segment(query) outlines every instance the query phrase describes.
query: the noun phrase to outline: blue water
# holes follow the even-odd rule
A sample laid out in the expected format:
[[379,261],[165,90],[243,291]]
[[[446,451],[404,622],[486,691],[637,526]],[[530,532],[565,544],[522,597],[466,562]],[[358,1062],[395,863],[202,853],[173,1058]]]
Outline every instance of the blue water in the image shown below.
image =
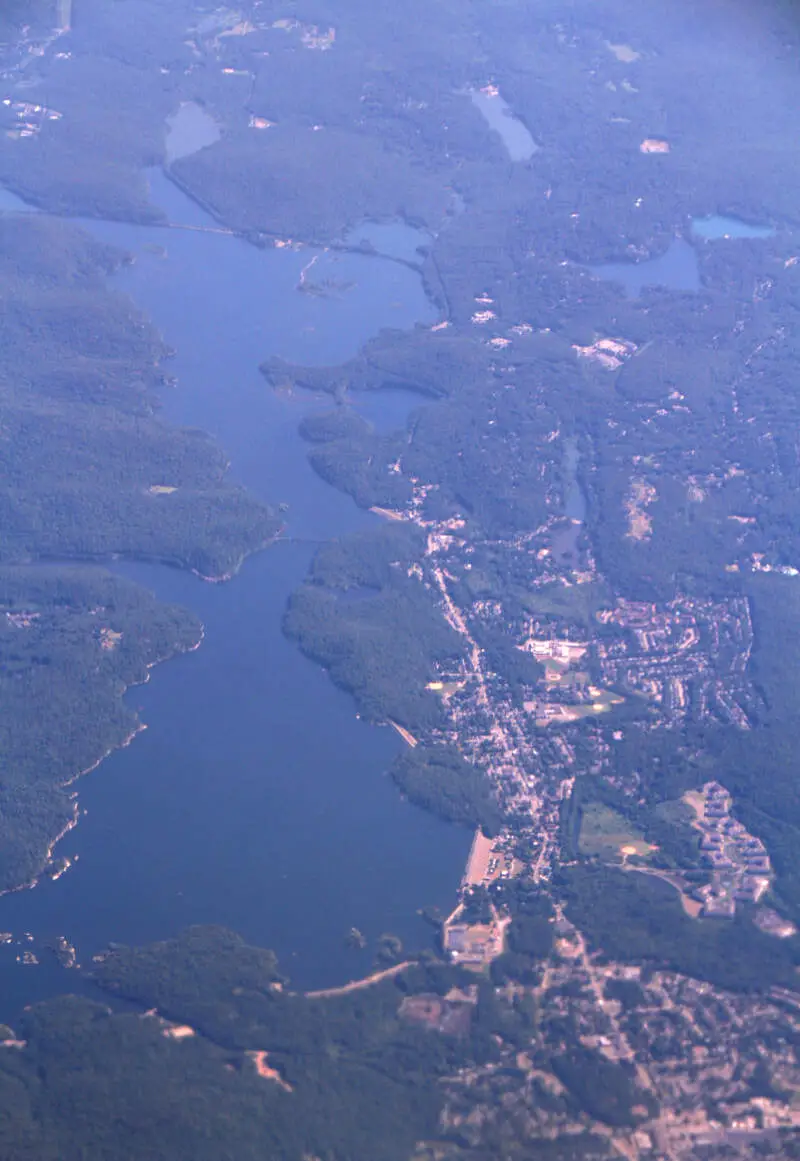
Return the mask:
[[[304,576],[317,540],[346,534],[378,520],[321,481],[310,468],[296,426],[305,412],[330,405],[304,393],[275,393],[258,372],[258,362],[270,355],[331,365],[346,359],[383,326],[407,327],[437,318],[417,274],[404,265],[369,256],[325,254],[316,262],[342,288],[320,298],[297,290],[300,273],[317,252],[257,249],[227,234],[89,222],[92,232],[133,252],[137,260],[114,279],[153,319],[178,356],[164,366],[178,384],[165,392],[163,414],[168,421],[199,426],[217,435],[232,458],[232,475],[271,502],[286,501],[289,541],[248,560],[240,575],[225,585],[208,585],[187,574],[157,566],[127,565],[123,570],[167,599],[195,610],[206,627],[202,648],[154,669],[150,683],[127,694],[149,729],[78,784],[80,803],[88,812],[57,852],[81,858],[62,879],[0,900],[0,930],[34,933],[34,950],[59,933],[76,943],[82,963],[110,941],[138,942],[167,937],[189,922],[219,922],[276,951],[296,986],[309,987],[346,980],[370,967],[371,951],[346,950],[343,937],[354,924],[371,940],[388,929],[415,947],[429,943],[430,932],[415,915],[419,907],[452,903],[470,843],[470,833],[447,825],[403,802],[384,772],[401,744],[391,730],[358,721],[353,702],[281,635],[286,600]],[[75,975],[50,966],[22,967],[13,962],[20,948],[0,949],[1,1019],[37,995],[71,988]],[[214,228],[214,224],[159,173],[152,178],[152,198],[176,222]]]
[[[87,222],[94,235],[130,250],[137,260],[116,279],[155,321],[179,357],[164,368],[178,376],[178,388],[165,394],[163,413],[168,421],[196,425],[217,436],[234,461],[234,476],[270,502],[288,502],[289,535],[325,539],[357,528],[368,518],[311,472],[306,461],[307,449],[295,432],[304,413],[331,406],[328,397],[316,398],[303,391],[289,396],[272,392],[257,367],[270,355],[307,365],[334,365],[352,357],[365,342],[385,327],[408,328],[419,322],[434,323],[439,315],[426,296],[419,275],[402,264],[345,252],[259,248],[228,234]],[[176,223],[214,228],[216,224],[157,170],[150,175],[153,201]],[[314,262],[306,277],[326,290],[321,295],[298,291],[301,274]],[[153,252],[154,246],[167,248],[166,259]]]
[[[659,287],[679,291],[697,292],[702,288],[697,253],[689,242],[681,238],[675,238],[665,253],[656,258],[639,262],[612,263],[590,266],[592,273],[603,279],[622,283],[630,297],[638,297],[645,287]],[[775,234],[773,227],[749,224],[739,219],[717,215],[713,215],[692,220],[692,233],[699,238],[710,240],[725,238],[766,238]]]

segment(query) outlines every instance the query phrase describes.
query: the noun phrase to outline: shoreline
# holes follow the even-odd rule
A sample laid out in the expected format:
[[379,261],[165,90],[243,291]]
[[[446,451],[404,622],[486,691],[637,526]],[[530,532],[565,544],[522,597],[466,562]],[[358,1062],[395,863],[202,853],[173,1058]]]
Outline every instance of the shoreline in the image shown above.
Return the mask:
[[400,973],[414,964],[416,960],[408,959],[387,968],[378,970],[365,977],[349,981],[343,985],[303,992],[303,997],[307,999],[322,999],[345,994],[375,985]]
[[[71,795],[72,807],[72,816],[59,833],[51,839],[45,852],[41,867],[31,878],[21,883],[0,890],[0,898],[36,888],[47,874],[49,867],[52,863],[56,847],[68,834],[78,826],[81,814],[77,790]],[[121,741],[110,746],[94,761],[65,780],[56,784],[57,789],[66,790],[83,778],[98,769],[103,762],[114,753],[130,746],[138,735],[148,729],[148,725],[137,718],[136,723]],[[178,656],[196,652],[202,644],[205,636],[205,627],[201,623],[198,640],[194,644],[184,648],[178,647],[171,652],[146,663],[146,672],[141,681],[135,681],[125,687],[119,695],[121,701],[130,690],[148,683],[151,675],[150,671],[157,666]],[[61,877],[62,872],[56,877]]]
[[[266,550],[282,539],[287,527],[286,523],[281,523],[277,530],[271,535],[259,546],[242,554],[228,572],[217,575],[211,575],[203,573],[194,567],[189,570],[192,574],[205,583],[214,584],[220,584],[234,579],[241,570],[247,560],[251,557]],[[137,558],[142,563],[151,563],[162,564],[168,567],[181,567],[180,565],[176,566],[170,562],[157,560],[145,560]]]

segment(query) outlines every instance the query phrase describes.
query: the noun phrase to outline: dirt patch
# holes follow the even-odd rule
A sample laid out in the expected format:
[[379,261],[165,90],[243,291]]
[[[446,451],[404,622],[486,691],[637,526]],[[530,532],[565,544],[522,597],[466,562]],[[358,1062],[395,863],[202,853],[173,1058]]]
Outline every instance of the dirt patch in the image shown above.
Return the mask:
[[644,541],[649,539],[652,533],[652,519],[646,510],[657,498],[657,490],[642,477],[635,476],[631,479],[629,491],[624,506],[628,519],[628,527],[627,536],[638,541]]
[[408,730],[392,719],[388,719],[390,724],[410,747],[415,748],[418,744],[418,739]]
[[474,837],[464,874],[463,884],[473,886],[482,883],[487,876],[489,863],[492,854],[493,840],[486,837],[481,831],[477,830]]
[[633,63],[641,58],[641,53],[635,50],[629,45],[622,43],[616,44],[606,41],[606,47],[616,58],[619,62],[628,64]]
[[246,1054],[253,1062],[259,1077],[269,1080],[279,1085],[285,1092],[293,1092],[293,1086],[289,1084],[284,1080],[279,1071],[270,1065],[268,1061],[269,1055],[267,1051],[249,1051]]

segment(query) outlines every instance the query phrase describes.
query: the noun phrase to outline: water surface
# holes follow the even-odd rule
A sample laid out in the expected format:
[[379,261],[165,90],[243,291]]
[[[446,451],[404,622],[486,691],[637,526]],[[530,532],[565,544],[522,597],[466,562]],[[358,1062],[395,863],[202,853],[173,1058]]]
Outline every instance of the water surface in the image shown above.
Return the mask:
[[34,212],[34,207],[29,205],[11,191],[4,188],[0,187],[0,211],[7,212]]
[[490,128],[499,134],[511,160],[516,162],[529,160],[540,148],[525,125],[513,112],[505,100],[497,93],[492,94],[479,90],[471,90],[469,94],[473,104],[479,111]]
[[432,238],[428,232],[404,222],[381,223],[366,222],[349,231],[345,236],[345,242],[349,245],[357,245],[363,242],[369,243],[379,255],[414,263],[421,263],[426,248],[430,245]]
[[552,538],[552,549],[554,557],[559,564],[577,567],[579,560],[579,542],[586,516],[587,504],[578,475],[580,456],[577,437],[565,438],[562,465],[565,482],[565,492],[564,515],[569,522],[556,529]]
[[[0,900],[0,929],[35,934],[34,950],[59,933],[76,943],[82,963],[110,941],[133,943],[168,937],[189,922],[222,923],[275,950],[297,987],[341,982],[369,968],[372,954],[344,948],[345,933],[355,924],[372,941],[387,929],[417,947],[431,938],[415,911],[426,904],[448,907],[457,887],[472,836],[403,802],[384,772],[402,744],[391,730],[358,721],[353,702],[282,635],[281,622],[287,599],[303,578],[318,540],[346,534],[378,521],[314,475],[296,425],[322,402],[309,394],[272,392],[258,371],[258,362],[272,354],[303,363],[335,364],[348,358],[384,326],[408,327],[437,317],[415,270],[374,256],[256,248],[223,231],[159,173],[151,176],[152,198],[174,221],[199,228],[188,230],[88,222],[93,235],[131,250],[137,260],[114,280],[148,312],[178,356],[164,366],[178,381],[163,397],[166,420],[202,427],[218,436],[233,461],[232,475],[272,502],[287,502],[287,540],[249,561],[229,584],[207,585],[184,573],[157,566],[127,565],[124,572],[199,615],[207,632],[202,648],[154,669],[150,683],[127,694],[149,727],[129,748],[115,753],[78,785],[80,804],[88,812],[58,850],[81,858],[60,880]],[[24,967],[13,962],[21,948],[0,948],[5,1017],[34,996],[69,989],[75,977],[50,966]],[[322,281],[324,293],[302,292],[304,276]],[[381,392],[372,401],[380,421]]]
[[[427,902],[444,907],[452,900],[469,844],[468,832],[446,826],[403,801],[384,772],[402,744],[393,731],[358,721],[351,700],[281,634],[286,595],[304,579],[313,546],[286,543],[249,561],[231,585],[204,585],[185,573],[157,566],[127,565],[123,571],[167,600],[192,608],[204,622],[206,635],[201,649],[156,668],[150,682],[127,695],[149,727],[129,748],[116,753],[78,787],[86,815],[62,846],[63,853],[79,853],[79,860],[62,879],[0,900],[1,926],[13,932],[33,931],[37,953],[46,937],[64,933],[77,944],[83,959],[112,940],[135,944],[169,936],[190,923],[224,923],[258,944],[275,948],[296,986],[318,986],[344,980],[370,967],[370,949],[359,953],[343,946],[349,928],[355,925],[373,942],[384,931],[396,932],[408,945],[425,946],[430,934],[415,914]],[[18,967],[23,983],[39,969]],[[70,976],[56,987],[70,987]]]
[[408,389],[390,386],[370,391],[351,392],[348,398],[353,407],[363,418],[367,419],[379,433],[386,433],[407,427],[411,413],[432,401],[430,397]]
[[706,240],[713,240],[725,238],[735,239],[744,238],[765,238],[774,236],[776,230],[771,226],[749,223],[737,218],[714,214],[703,218],[693,218],[692,223],[692,233]]
[[696,292],[700,290],[701,284],[697,254],[689,242],[677,237],[664,254],[645,261],[602,264],[589,267],[593,274],[602,279],[622,283],[629,297],[638,297],[645,287],[661,287],[672,290]]
[[165,157],[168,164],[193,154],[219,140],[221,135],[219,127],[210,114],[194,101],[182,102],[176,112],[166,119]]
[[[295,432],[304,413],[330,404],[305,392],[276,396],[258,371],[259,362],[272,355],[305,365],[335,365],[353,356],[365,341],[387,326],[403,329],[437,320],[438,311],[426,297],[420,276],[405,265],[372,256],[331,250],[258,248],[232,235],[215,232],[216,224],[157,170],[150,175],[152,198],[174,221],[202,229],[174,230],[99,222],[84,223],[98,237],[129,249],[137,260],[117,277],[117,285],[131,294],[156,322],[179,357],[164,368],[178,376],[178,387],[164,396],[164,415],[170,422],[195,424],[217,436],[234,460],[234,476],[271,502],[288,502],[290,535],[322,538],[342,534],[365,518],[350,502],[316,477],[306,463],[307,448]],[[166,248],[166,260],[152,251],[153,243]]]

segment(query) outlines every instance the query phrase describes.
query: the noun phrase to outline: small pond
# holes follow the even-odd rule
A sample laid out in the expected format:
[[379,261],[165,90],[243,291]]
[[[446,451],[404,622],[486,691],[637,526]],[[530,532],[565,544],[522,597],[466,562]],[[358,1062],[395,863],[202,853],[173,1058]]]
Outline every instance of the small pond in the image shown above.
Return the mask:
[[638,297],[645,287],[661,287],[672,290],[695,292],[700,291],[701,283],[697,255],[692,245],[683,239],[676,237],[664,254],[646,261],[602,264],[589,267],[593,274],[602,279],[623,283],[629,297]]
[[586,516],[587,504],[578,476],[578,468],[581,458],[576,437],[570,437],[565,440],[564,446],[563,467],[565,483],[565,493],[564,514],[568,522],[554,532],[552,539],[553,556],[557,563],[571,567],[577,567],[580,559],[579,544],[581,534]]
[[703,218],[693,218],[692,223],[692,233],[698,237],[707,240],[748,238],[753,239],[772,237],[776,231],[772,226],[749,223],[737,218],[714,214]]

